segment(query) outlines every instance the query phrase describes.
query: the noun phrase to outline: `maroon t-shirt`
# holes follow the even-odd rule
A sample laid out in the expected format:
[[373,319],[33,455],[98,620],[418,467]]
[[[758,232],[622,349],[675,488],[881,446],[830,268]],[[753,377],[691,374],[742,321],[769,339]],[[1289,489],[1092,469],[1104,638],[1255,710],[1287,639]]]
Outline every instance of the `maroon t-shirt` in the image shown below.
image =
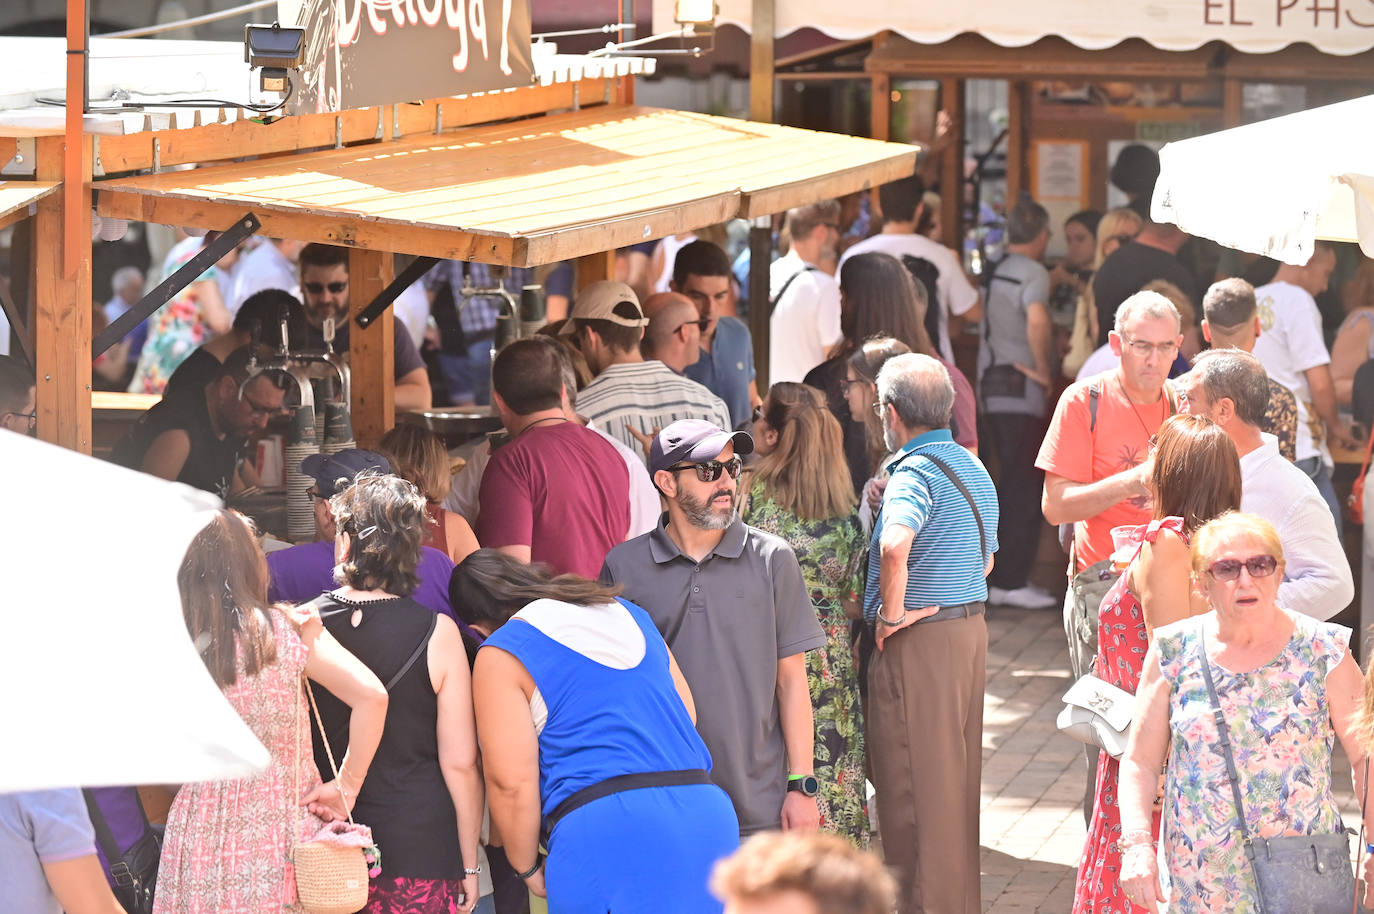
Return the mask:
[[530,427],[494,452],[482,476],[477,536],[482,547],[530,545],[532,561],[546,563],[558,572],[574,573],[595,580],[598,576],[608,550],[624,540],[630,523],[628,468],[623,458],[611,443],[598,434],[570,421]]

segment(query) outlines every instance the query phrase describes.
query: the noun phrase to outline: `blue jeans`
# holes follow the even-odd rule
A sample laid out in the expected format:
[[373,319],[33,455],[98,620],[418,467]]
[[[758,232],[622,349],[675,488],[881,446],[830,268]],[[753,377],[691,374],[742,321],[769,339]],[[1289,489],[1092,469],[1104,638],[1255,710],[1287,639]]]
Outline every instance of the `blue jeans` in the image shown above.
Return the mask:
[[1343,543],[1343,515],[1332,480],[1331,472],[1320,456],[1297,460],[1295,465],[1312,479],[1322,497],[1332,512],[1335,522],[1338,539]]
[[496,914],[495,899],[494,894],[489,894],[481,898],[473,910],[473,914]]

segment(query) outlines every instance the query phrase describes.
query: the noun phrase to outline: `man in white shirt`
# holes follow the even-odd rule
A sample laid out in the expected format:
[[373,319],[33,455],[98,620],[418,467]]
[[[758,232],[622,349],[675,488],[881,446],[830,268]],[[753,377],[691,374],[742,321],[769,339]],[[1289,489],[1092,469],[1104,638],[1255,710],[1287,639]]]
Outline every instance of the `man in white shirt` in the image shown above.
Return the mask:
[[1237,349],[1212,349],[1199,354],[1192,371],[1177,380],[1186,412],[1209,417],[1223,428],[1237,447],[1242,475],[1242,510],[1268,519],[1277,530],[1284,553],[1284,577],[1278,592],[1279,603],[1285,608],[1325,621],[1347,607],[1354,594],[1352,573],[1340,543],[1332,515],[1309,475],[1281,456],[1276,437],[1262,433],[1260,427],[1269,399],[1269,386],[1264,367],[1254,356]]
[[786,215],[786,226],[791,238],[790,251],[770,266],[770,332],[769,383],[801,382],[810,370],[825,360],[830,350],[841,338],[839,286],[835,279],[820,268],[819,263],[834,257],[839,235],[840,206],[838,201],[826,200],[791,209]]
[[1330,477],[1333,464],[1326,440],[1345,448],[1359,447],[1338,417],[1335,390],[1329,367],[1330,357],[1323,338],[1321,318],[1314,296],[1325,290],[1336,261],[1334,247],[1320,241],[1306,266],[1281,265],[1273,282],[1255,290],[1262,333],[1252,350],[1270,376],[1294,393],[1298,410],[1296,465],[1312,479],[1339,524],[1341,509]]
[[235,314],[247,298],[256,292],[266,289],[282,289],[300,299],[300,288],[297,261],[306,242],[289,240],[264,238],[250,251],[241,258],[235,269],[232,294],[226,295],[226,305],[231,314]]
[[847,260],[855,255],[870,252],[887,253],[899,259],[906,255],[927,260],[938,269],[937,292],[939,300],[938,322],[940,332],[934,342],[947,362],[954,362],[948,329],[949,315],[962,317],[967,324],[981,321],[983,314],[977,290],[969,283],[959,259],[953,251],[926,237],[916,233],[915,228],[920,219],[923,205],[924,184],[919,176],[915,175],[879,187],[879,199],[884,223],[880,233],[857,243],[846,250],[839,263],[841,274]]

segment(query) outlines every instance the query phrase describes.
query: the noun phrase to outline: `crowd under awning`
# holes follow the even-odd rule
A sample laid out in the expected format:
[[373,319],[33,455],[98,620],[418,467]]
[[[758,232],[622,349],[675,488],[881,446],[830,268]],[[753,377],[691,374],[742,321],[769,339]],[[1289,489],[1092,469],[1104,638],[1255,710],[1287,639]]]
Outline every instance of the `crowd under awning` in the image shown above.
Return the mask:
[[417,134],[389,143],[330,149],[194,169],[96,181],[97,209],[103,216],[223,229],[251,210],[262,222],[261,234],[428,256],[526,267],[574,258],[741,217],[766,215],[808,202],[870,188],[913,173],[917,147],[701,114],[628,105],[610,105],[439,134]]

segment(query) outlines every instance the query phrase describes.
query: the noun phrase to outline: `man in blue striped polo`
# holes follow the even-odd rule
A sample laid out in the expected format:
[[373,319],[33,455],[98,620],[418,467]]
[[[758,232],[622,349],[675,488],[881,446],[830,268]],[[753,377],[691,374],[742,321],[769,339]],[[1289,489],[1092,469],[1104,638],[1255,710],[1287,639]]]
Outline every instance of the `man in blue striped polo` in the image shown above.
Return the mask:
[[890,478],[872,536],[864,601],[865,620],[874,625],[878,650],[869,666],[868,750],[876,785],[880,829],[886,861],[899,878],[900,914],[981,914],[978,819],[987,634],[984,616],[987,577],[997,545],[998,503],[994,485],[979,460],[953,441],[949,427],[955,392],[945,366],[927,355],[909,354],[890,359],[878,373],[878,409],[888,446],[897,453],[888,466]]

